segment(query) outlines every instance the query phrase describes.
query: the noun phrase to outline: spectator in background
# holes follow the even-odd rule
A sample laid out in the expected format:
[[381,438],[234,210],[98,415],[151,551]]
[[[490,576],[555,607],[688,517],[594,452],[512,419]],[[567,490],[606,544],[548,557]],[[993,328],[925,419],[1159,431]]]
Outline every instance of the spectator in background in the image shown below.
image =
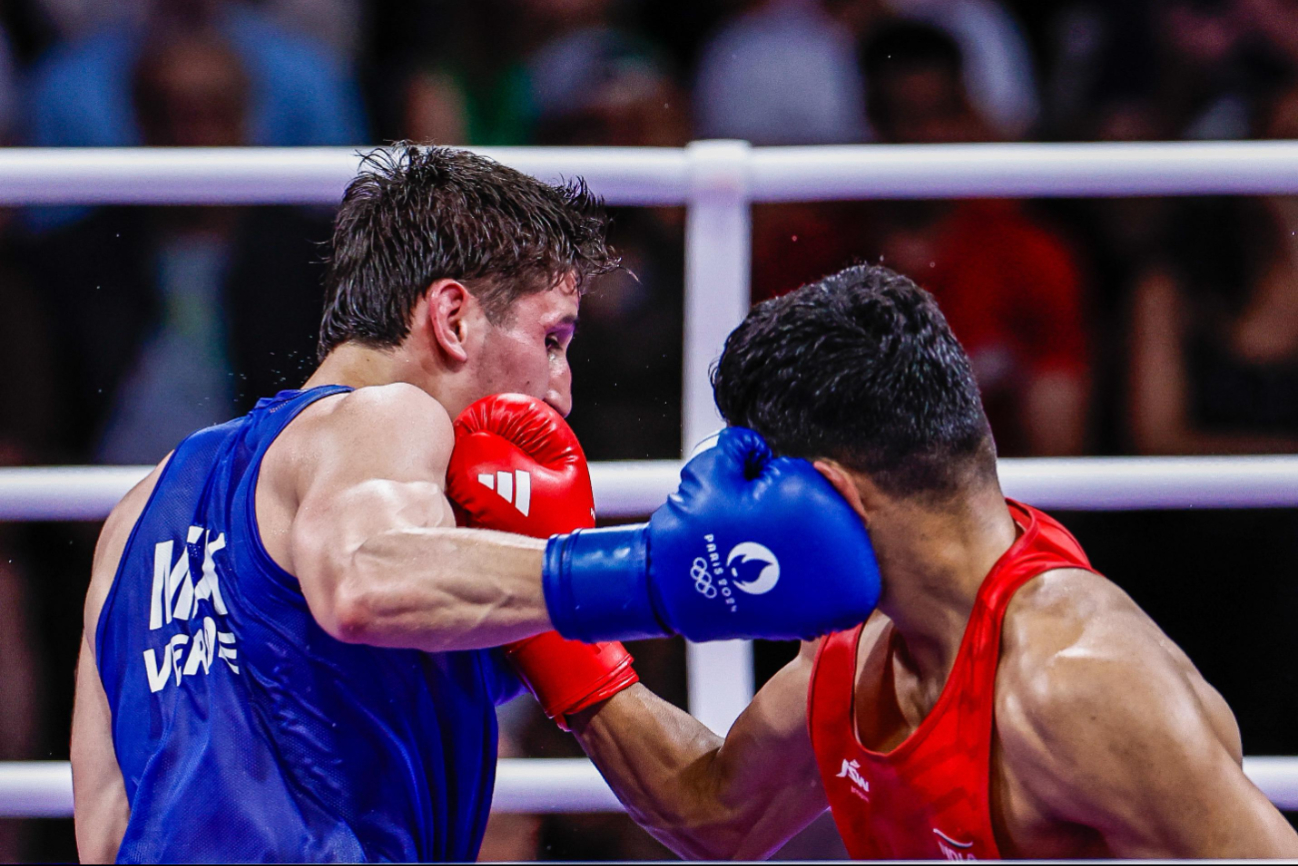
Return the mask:
[[1259,85],[1247,49],[1248,22],[1237,0],[1152,0],[1150,7],[1152,46],[1128,46],[1152,56],[1152,62],[1123,64],[1144,72],[1124,82],[1108,82],[1099,104],[1096,127],[1116,127],[1121,133],[1101,136],[1157,140],[1213,140],[1246,138],[1250,132],[1253,101]]
[[[23,466],[49,462],[57,456],[51,449],[56,423],[52,366],[54,351],[51,332],[37,293],[19,265],[21,257],[15,245],[14,212],[0,208],[0,368],[7,374],[0,378],[0,439],[0,466]],[[0,762],[41,759],[47,716],[44,682],[46,672],[39,646],[37,575],[49,576],[25,524],[0,524]],[[13,143],[17,92],[16,73],[7,33],[0,27],[0,147]],[[19,862],[31,855],[31,826],[14,819],[0,819],[0,862]]]
[[864,108],[861,75],[855,52],[856,39],[876,13],[877,2],[870,0],[755,0],[744,13],[723,27],[702,50],[694,90],[696,132],[700,138],[740,138],[758,145],[778,145],[857,143],[870,139]]
[[[593,106],[610,100],[593,94],[586,88],[601,88],[618,73],[617,64],[623,61],[634,64],[653,50],[634,34],[615,25],[612,16],[613,0],[519,0],[529,29],[540,37],[525,61],[533,106],[539,118],[552,118],[561,114],[579,115],[590,112]],[[653,70],[650,77],[657,77],[657,70]]]
[[[1298,199],[1272,196],[1263,198],[1198,199],[1179,202],[1173,211],[1169,240],[1161,255],[1138,277],[1131,302],[1127,391],[1128,443],[1143,454],[1298,453],[1298,219]],[[1248,753],[1285,754],[1293,751],[1293,719],[1298,712],[1298,674],[1291,663],[1238,676],[1241,660],[1261,658],[1293,659],[1298,653],[1292,613],[1298,609],[1298,509],[1201,510],[1144,513],[1116,527],[1112,543],[1121,547],[1132,595],[1163,601],[1158,620],[1232,705],[1240,708],[1241,733]],[[1298,86],[1291,84],[1260,114],[1258,131],[1263,137],[1298,138]],[[1208,629],[1203,614],[1177,600],[1214,591],[1223,578],[1245,580],[1249,589],[1232,603],[1230,616],[1212,616]],[[1154,584],[1173,572],[1178,575],[1176,599],[1168,599]],[[1141,542],[1152,537],[1194,539],[1192,544],[1150,546]],[[1239,654],[1223,653],[1222,647],[1241,647]]]
[[[569,421],[590,460],[671,459],[680,456],[683,317],[683,211],[679,208],[610,208],[610,242],[622,258],[623,269],[598,278],[582,301],[579,336],[572,344],[569,356],[578,393]],[[581,27],[551,29],[547,40],[529,60],[537,95],[537,144],[564,146],[683,146],[689,139],[689,101],[664,60],[640,41],[609,25],[606,18],[597,27],[586,17]],[[670,853],[623,815],[557,815],[544,818],[541,835],[548,858],[662,860]],[[685,698],[683,642],[645,641],[630,646],[640,678],[658,694],[681,705]],[[582,757],[580,747],[537,712],[523,739],[530,754],[541,757]],[[564,8],[591,10],[593,4],[577,0]]]
[[1032,130],[1040,114],[1033,60],[1019,23],[1003,5],[993,0],[886,0],[888,10],[899,19],[925,23],[941,29],[959,45],[964,61],[962,71],[966,92],[974,109],[985,121],[996,138],[1010,140],[1022,138]]
[[[360,44],[362,13],[360,0],[253,0],[274,21],[289,30],[309,35],[341,60],[352,60]],[[64,42],[71,42],[87,36],[104,27],[127,25],[143,25],[150,13],[155,0],[29,0],[54,36]]]
[[29,143],[38,146],[129,146],[144,143],[144,132],[138,124],[132,102],[132,75],[140,56],[158,32],[196,22],[217,29],[238,56],[248,79],[248,112],[245,143],[268,146],[363,144],[367,137],[359,97],[347,70],[316,42],[277,27],[261,9],[228,0],[149,0],[147,20],[120,19],[52,49],[33,71],[27,100]]
[[[1056,233],[1032,220],[1017,201],[893,202],[874,209],[883,262],[913,277],[936,297],[955,333],[969,352],[1001,453],[1009,455],[1081,454],[1086,442],[1089,368],[1080,272],[1067,244]],[[987,121],[974,109],[966,87],[961,49],[949,35],[927,24],[892,20],[871,35],[864,49],[870,119],[882,141],[901,143],[944,143],[978,141],[995,137]]]
[[[600,77],[621,58],[633,64],[655,52],[638,36],[613,22],[613,0],[489,0],[479,4],[462,4],[442,9],[437,18],[441,31],[425,50],[406,86],[403,133],[413,139],[444,144],[504,145],[533,143],[552,136],[536,127],[555,117],[580,115],[593,96],[582,88],[603,86]],[[650,123],[665,115],[659,110],[644,119]],[[675,135],[674,125],[658,137]],[[581,137],[568,134],[564,139],[575,142]]]
[[415,56],[404,86],[404,99],[400,108],[402,137],[446,145],[516,145],[532,143],[534,113],[529,78],[523,58],[519,0],[477,0],[471,3],[444,4],[421,12],[421,45],[408,48]]
[[38,10],[44,22],[53,32],[56,38],[66,41],[73,41],[86,36],[105,26],[115,26],[123,24],[142,24],[147,16],[152,0],[116,0],[108,4],[100,0],[33,0],[32,5]]
[[1159,38],[1158,77],[1144,111],[1160,126],[1160,138],[1202,140],[1238,139],[1248,137],[1251,124],[1250,97],[1253,91],[1242,51],[1246,32],[1246,21],[1236,0],[1155,0],[1155,32]]
[[[355,64],[363,44],[366,26],[365,5],[361,0],[262,0],[259,4],[271,21],[288,32],[304,35],[326,50],[336,63],[349,72]],[[362,139],[357,138],[348,143],[361,143]]]
[[[1132,440],[1139,452],[1153,454],[1298,453],[1298,197],[1274,197],[1199,201],[1181,206],[1171,249],[1164,261],[1149,268],[1138,283],[1132,306],[1129,398]],[[1276,99],[1259,130],[1267,138],[1298,138],[1298,86],[1292,86]]]
[[[0,378],[0,405],[7,407],[0,414],[0,466],[20,466],[44,463],[56,456],[49,449],[55,426],[51,333],[33,288],[15,266],[9,229],[12,213],[0,211],[0,368],[9,373]],[[64,576],[40,567],[39,548],[32,546],[27,524],[0,524],[0,761],[41,759],[47,717],[43,684],[46,672],[38,646],[37,575],[56,581]],[[0,863],[24,860],[30,835],[19,821],[0,819]]]
[[[60,393],[68,397],[69,413],[64,425],[68,448],[107,463],[146,463],[157,460],[185,434],[248,409],[247,397],[296,386],[313,363],[316,325],[321,301],[314,241],[327,237],[328,227],[320,220],[291,207],[227,208],[102,208],[82,222],[38,240],[32,261],[47,298],[56,308],[66,337]],[[144,47],[132,71],[133,123],[145,144],[163,146],[236,146],[248,143],[253,114],[250,103],[251,82],[235,46],[218,29],[199,26],[162,31]]]
[[[683,292],[683,212],[674,208],[623,208],[611,210],[610,240],[622,257],[623,269],[600,278],[594,290],[583,300],[581,339],[573,344],[574,377],[584,391],[569,419],[591,460],[669,458],[679,455]],[[688,99],[663,61],[642,44],[608,27],[595,32],[574,31],[543,47],[532,59],[533,79],[538,97],[538,143],[556,145],[681,147],[689,140]]]
[[[863,82],[856,51],[857,40],[881,12],[881,0],[756,0],[717,32],[702,49],[695,80],[694,113],[697,138],[741,138],[758,145],[801,145],[858,143],[874,138],[866,121]],[[752,210],[753,234],[752,288],[755,301],[772,297],[845,266],[860,252],[859,206],[845,203],[791,203],[758,205]]]

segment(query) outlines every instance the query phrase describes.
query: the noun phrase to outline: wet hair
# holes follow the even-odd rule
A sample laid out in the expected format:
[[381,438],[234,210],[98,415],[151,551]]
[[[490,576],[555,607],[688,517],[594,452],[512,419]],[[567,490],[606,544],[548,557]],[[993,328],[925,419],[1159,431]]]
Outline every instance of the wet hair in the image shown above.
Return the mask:
[[617,268],[618,260],[606,243],[607,220],[601,202],[580,179],[554,186],[467,150],[399,143],[366,154],[358,177],[348,186],[336,218],[325,284],[325,310],[320,332],[319,357],[348,340],[379,348],[398,346],[408,335],[414,307],[434,281],[445,278],[460,280],[481,303],[490,322],[506,322],[513,302],[524,295],[547,290],[571,274],[581,292],[593,277]]
[[967,355],[954,336],[932,296],[905,277],[883,267],[857,265],[757,305],[729,336],[711,377],[717,406],[729,424],[748,427],[762,434],[777,454],[809,458],[830,458],[866,475],[888,495],[920,497],[930,501],[946,500],[964,488],[995,478],[995,447]]

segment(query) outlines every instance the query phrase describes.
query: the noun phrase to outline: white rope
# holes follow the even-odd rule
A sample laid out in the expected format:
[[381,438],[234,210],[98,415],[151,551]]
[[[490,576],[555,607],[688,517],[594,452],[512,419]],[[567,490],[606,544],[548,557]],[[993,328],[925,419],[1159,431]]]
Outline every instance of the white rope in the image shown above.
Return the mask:
[[[681,204],[714,194],[719,181],[750,202],[985,196],[1101,196],[1187,194],[1257,194],[1298,192],[1298,142],[1254,142],[908,145],[731,148],[726,171],[718,171],[716,151],[706,148],[481,148],[480,152],[549,181],[580,175],[611,204],[640,205]],[[215,204],[336,203],[358,167],[358,148],[9,148],[0,150],[0,205],[77,204]]]
[[[525,759],[503,759],[498,764],[497,780],[492,809],[501,812],[545,813],[617,811],[622,807],[594,766],[585,759]],[[69,817],[73,810],[71,771],[68,762],[0,762],[0,817]],[[1298,757],[1253,757],[1244,760],[1244,771],[1277,807],[1284,810],[1298,810]]]
[[[1102,510],[1285,507],[1298,507],[1298,456],[1272,456],[1268,457],[1044,458],[1001,459],[999,472],[1007,495],[1047,509]],[[114,504],[148,472],[148,467],[67,467],[0,468],[0,521],[45,520],[93,520],[105,517]],[[649,515],[677,487],[681,462],[675,461],[594,462],[591,468],[598,513],[609,519]]]
[[[146,466],[64,466],[60,467],[0,467],[0,521],[71,520],[96,520],[104,518],[119,500],[151,470]],[[611,517],[628,517],[645,515],[657,508],[676,487],[681,463],[677,461],[596,462],[591,468],[599,513]]]
[[1298,507],[1298,456],[1253,456],[1245,457],[1182,457],[1034,458],[1002,459],[998,465],[1005,494],[1046,509],[1105,510],[1279,507]]
[[[349,148],[9,148],[0,150],[0,205],[103,204],[338,204],[347,183],[355,176],[365,147]],[[683,204],[690,173],[684,150],[655,148],[487,148],[479,151],[526,172],[553,182],[580,175],[612,204]]]
[[[502,759],[498,765],[497,778],[492,807],[494,811],[536,813],[614,811],[623,808],[593,765],[585,759],[547,759]],[[35,762],[0,762],[0,818],[69,817],[73,812],[72,776],[69,762],[39,761]]]
[[754,201],[796,201],[905,198],[1009,197],[1086,197],[1197,194],[1266,194],[1298,192],[1298,142],[1256,141],[1252,142],[1188,142],[1047,144],[1029,143],[952,145],[834,146],[752,149],[750,160],[750,188]]
[[593,764],[584,759],[549,759],[525,758],[500,760],[498,767],[497,780],[492,807],[494,811],[529,813],[618,811],[623,808]]

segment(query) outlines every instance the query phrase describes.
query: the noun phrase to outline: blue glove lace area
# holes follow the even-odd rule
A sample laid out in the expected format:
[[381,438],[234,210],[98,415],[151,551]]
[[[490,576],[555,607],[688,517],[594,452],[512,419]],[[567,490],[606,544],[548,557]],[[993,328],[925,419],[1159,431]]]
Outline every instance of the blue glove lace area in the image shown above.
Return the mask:
[[648,524],[577,530],[570,534],[552,536],[547,545],[542,579],[544,596],[554,628],[564,637],[589,642],[618,639],[658,638],[674,633],[665,625],[648,579]]

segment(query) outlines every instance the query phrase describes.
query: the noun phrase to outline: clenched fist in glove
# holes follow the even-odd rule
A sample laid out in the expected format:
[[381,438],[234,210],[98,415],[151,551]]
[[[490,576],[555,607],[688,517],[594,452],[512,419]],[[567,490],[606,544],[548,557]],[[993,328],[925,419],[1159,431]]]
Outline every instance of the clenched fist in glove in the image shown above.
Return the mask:
[[[486,397],[467,408],[455,422],[455,445],[447,472],[447,494],[461,526],[487,528],[542,538],[594,526],[593,496],[586,460],[577,439],[559,414],[542,401],[515,393]],[[506,655],[550,718],[566,729],[565,716],[584,710],[638,681],[630,656],[619,642],[589,644],[568,640],[552,631],[505,646]]]

